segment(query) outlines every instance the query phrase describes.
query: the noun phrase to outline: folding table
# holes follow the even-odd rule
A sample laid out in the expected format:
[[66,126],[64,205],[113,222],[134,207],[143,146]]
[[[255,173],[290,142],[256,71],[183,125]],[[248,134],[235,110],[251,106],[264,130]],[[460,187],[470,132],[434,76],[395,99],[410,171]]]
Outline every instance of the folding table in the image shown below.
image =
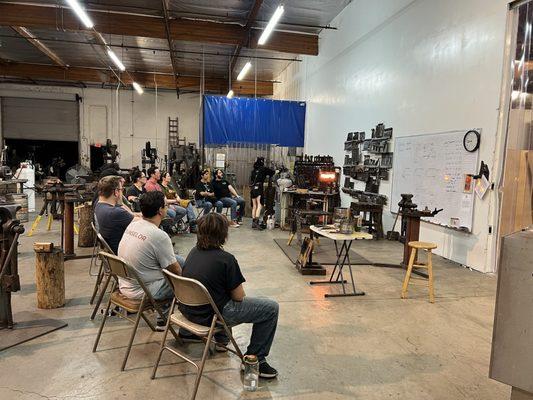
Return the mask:
[[[374,236],[365,232],[356,232],[349,234],[344,234],[336,232],[334,227],[330,226],[321,227],[313,225],[310,227],[311,237],[315,234],[328,238],[334,241],[337,258],[334,268],[328,280],[311,281],[310,285],[319,284],[342,284],[342,293],[333,294],[327,293],[324,297],[337,297],[362,296],[366,293],[356,290],[350,258],[349,252],[354,240],[372,240]],[[344,279],[343,272],[343,268],[347,266],[350,274],[352,292],[347,292],[345,284],[348,282]],[[340,249],[338,242],[341,242]]]

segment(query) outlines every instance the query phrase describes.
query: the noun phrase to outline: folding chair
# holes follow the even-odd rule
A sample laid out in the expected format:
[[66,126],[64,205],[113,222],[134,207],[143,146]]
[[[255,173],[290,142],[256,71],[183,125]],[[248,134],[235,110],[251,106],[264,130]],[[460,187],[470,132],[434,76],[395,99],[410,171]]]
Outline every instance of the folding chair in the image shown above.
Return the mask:
[[[128,312],[137,314],[135,321],[128,317],[126,313],[120,317],[134,323],[121,369],[124,371],[131,349],[141,317],[153,331],[157,331],[155,327],[144,313],[151,310],[156,312],[163,318],[165,317],[161,308],[161,303],[156,301],[152,296],[141,279],[138,276],[134,269],[121,258],[106,252],[98,253],[105,259],[110,269],[109,276],[113,278],[112,287],[112,292],[107,305],[93,348],[93,352],[96,352],[97,348],[108,314],[110,308],[112,304],[119,307]],[[142,299],[131,299],[123,295],[119,292],[115,290],[118,284],[118,277],[125,279],[133,279],[140,285],[144,293]],[[181,340],[173,328],[169,328],[176,339],[181,343]]]
[[[93,231],[94,235],[94,239],[92,252],[91,261],[89,269],[89,276],[96,276],[92,274],[92,269],[95,264],[96,266],[96,261],[98,257],[98,240],[97,236],[98,232],[94,223],[95,222],[91,222],[91,227]],[[93,293],[93,295],[91,299],[90,304],[94,301],[95,293]]]
[[[100,266],[95,285],[91,299],[90,304],[92,304],[100,288],[100,292],[96,303],[90,318],[92,320],[94,319],[102,301],[110,282],[111,278],[109,271],[109,265],[107,264],[107,260],[101,257],[100,253],[98,253],[98,256],[101,260]],[[99,246],[100,246],[101,252],[104,252],[115,255],[113,251],[107,243],[100,233],[97,232],[96,235]],[[103,287],[101,287],[102,281],[106,278],[105,282]]]
[[[234,339],[230,328],[226,323],[223,317],[206,288],[201,283],[196,280],[182,277],[165,270],[163,270],[173,289],[175,296],[170,311],[164,335],[162,339],[159,355],[155,364],[151,378],[155,378],[157,370],[163,351],[167,350],[184,360],[195,366],[197,370],[196,380],[191,399],[194,400],[196,396],[210,345],[213,341],[213,335],[224,330],[236,350],[231,349],[224,345],[216,344],[239,356],[242,360],[243,355]],[[176,350],[165,345],[168,330],[172,328],[173,324],[203,338],[206,343],[204,348],[202,357],[199,364],[195,362],[184,354]],[[177,302],[190,306],[194,306],[211,305],[215,313],[210,326],[205,326],[191,322],[178,310],[175,307]]]

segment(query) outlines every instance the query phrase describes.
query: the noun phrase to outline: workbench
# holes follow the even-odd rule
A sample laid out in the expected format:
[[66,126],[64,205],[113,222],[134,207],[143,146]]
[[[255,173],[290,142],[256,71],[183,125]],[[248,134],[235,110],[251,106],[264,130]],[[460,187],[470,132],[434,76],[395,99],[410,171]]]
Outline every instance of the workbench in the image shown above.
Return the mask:
[[296,199],[304,197],[319,199],[323,201],[323,211],[328,212],[336,196],[340,196],[338,192],[334,192],[330,193],[322,191],[316,191],[308,190],[304,192],[294,189],[288,189],[282,192],[281,191],[280,206],[280,228],[283,230],[288,230],[292,228],[289,222],[291,208],[294,204]]

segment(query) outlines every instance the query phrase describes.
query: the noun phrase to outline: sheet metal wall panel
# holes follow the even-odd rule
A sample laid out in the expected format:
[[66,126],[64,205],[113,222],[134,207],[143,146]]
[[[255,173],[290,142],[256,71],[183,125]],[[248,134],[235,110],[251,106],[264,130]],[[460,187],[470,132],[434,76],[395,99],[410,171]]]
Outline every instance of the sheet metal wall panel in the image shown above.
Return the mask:
[[79,141],[79,110],[77,101],[25,98],[3,97],[2,100],[2,129],[4,138],[17,139],[40,140],[67,141]]
[[204,134],[205,144],[223,144],[237,142],[276,144],[280,146],[295,147],[304,147],[306,102],[302,102],[247,98],[237,98],[229,99],[224,96],[204,96],[203,116],[204,120]]
[[492,346],[492,352],[490,370],[490,377],[499,381],[528,392],[533,392],[533,381],[532,377],[533,363],[533,262],[533,230],[528,230],[511,234],[503,238],[501,256],[499,267],[498,283]]

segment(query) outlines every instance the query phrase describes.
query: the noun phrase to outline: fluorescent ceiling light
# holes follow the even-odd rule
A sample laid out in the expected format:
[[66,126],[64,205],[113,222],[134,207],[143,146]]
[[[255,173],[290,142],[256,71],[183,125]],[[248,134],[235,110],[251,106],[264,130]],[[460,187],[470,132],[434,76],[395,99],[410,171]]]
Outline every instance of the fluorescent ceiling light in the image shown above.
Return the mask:
[[281,5],[278,7],[268,23],[258,41],[259,46],[260,45],[264,45],[268,39],[268,38],[272,32],[275,26],[278,22],[284,12],[284,7]]
[[133,82],[132,84],[134,88],[140,96],[141,95],[142,95],[144,91],[142,87],[137,82]]
[[78,2],[77,0],[65,0],[68,4],[77,15],[78,17],[82,22],[84,24],[86,28],[91,29],[94,27],[94,24],[85,11]]
[[229,99],[232,99],[234,95],[234,91],[230,89],[227,95],[228,100]]
[[109,56],[115,64],[121,71],[125,71],[126,68],[125,67],[121,61],[113,51],[109,48],[108,47],[107,52]]
[[237,80],[240,81],[243,79],[251,67],[252,66],[251,62],[247,62],[242,69],[237,77]]

